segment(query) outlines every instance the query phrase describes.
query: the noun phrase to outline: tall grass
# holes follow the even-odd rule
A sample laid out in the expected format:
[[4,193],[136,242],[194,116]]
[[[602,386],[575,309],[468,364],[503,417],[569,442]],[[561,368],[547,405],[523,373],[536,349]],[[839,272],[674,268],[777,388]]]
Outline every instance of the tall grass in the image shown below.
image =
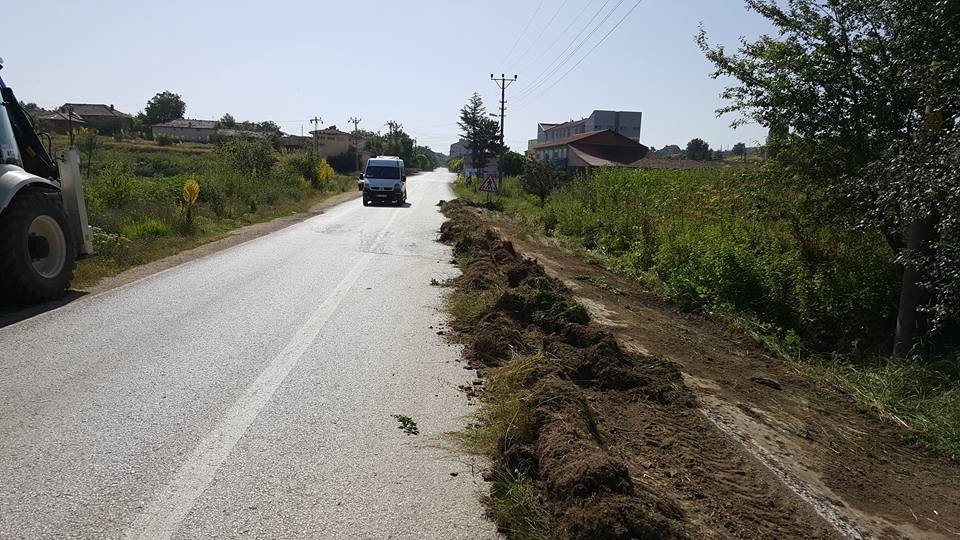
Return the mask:
[[[195,245],[237,227],[302,210],[325,194],[342,192],[355,188],[355,179],[320,174],[320,160],[307,154],[278,152],[265,142],[240,141],[222,146],[208,145],[190,152],[171,152],[170,147],[118,144],[109,145],[96,153],[90,175],[85,175],[84,184],[90,222],[96,229],[95,240],[98,257],[81,263],[78,273],[79,286],[91,285],[100,278]],[[183,199],[183,185],[187,179],[195,179],[200,187],[199,196],[188,212]]]

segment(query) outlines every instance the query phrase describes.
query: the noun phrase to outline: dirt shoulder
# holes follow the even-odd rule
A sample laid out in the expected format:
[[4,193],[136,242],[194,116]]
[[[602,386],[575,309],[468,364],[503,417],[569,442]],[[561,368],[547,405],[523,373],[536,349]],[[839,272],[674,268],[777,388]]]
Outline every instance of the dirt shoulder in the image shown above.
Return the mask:
[[[520,259],[531,258],[550,276],[563,283],[571,295],[589,311],[592,331],[614,337],[616,355],[596,358],[621,370],[619,381],[639,377],[646,383],[621,389],[586,386],[571,378],[577,401],[589,414],[593,444],[627,470],[633,495],[642,494],[642,507],[657,510],[654,515],[669,526],[654,536],[773,538],[843,537],[858,538],[956,538],[960,532],[960,466],[906,440],[898,427],[884,423],[833,386],[806,377],[780,357],[724,322],[684,312],[641,288],[635,281],[613,274],[579,256],[545,244],[515,239],[508,223],[489,212],[467,207],[462,213],[476,230],[491,229],[492,237],[505,239]],[[534,471],[545,498],[551,500],[549,479]],[[547,343],[556,338],[570,344],[561,327],[558,338],[546,331]],[[585,467],[583,460],[571,457],[566,467]]]

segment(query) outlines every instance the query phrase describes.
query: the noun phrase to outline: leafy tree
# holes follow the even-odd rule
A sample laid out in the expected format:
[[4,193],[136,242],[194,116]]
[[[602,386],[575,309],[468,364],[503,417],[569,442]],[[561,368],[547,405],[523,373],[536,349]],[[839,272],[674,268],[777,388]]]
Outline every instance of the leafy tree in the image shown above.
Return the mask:
[[517,176],[524,172],[524,156],[516,152],[509,151],[504,154],[503,161],[504,174],[510,176]]
[[742,160],[746,161],[746,145],[742,142],[737,142],[732,149],[732,153],[737,156],[741,157]]
[[499,141],[499,125],[488,116],[480,94],[474,93],[465,106],[461,109],[460,118],[458,124],[462,132],[461,137],[470,153],[470,160],[473,166],[477,168],[485,166],[490,157],[499,153],[500,148]]
[[563,172],[548,162],[531,159],[527,159],[524,164],[523,169],[523,175],[521,178],[521,187],[528,193],[535,195],[539,198],[540,206],[544,206],[546,198],[558,187],[567,181],[567,178]]
[[90,177],[93,159],[95,154],[101,145],[95,131],[80,128],[76,139],[76,143],[79,150],[86,158],[86,174],[88,178]]
[[350,151],[339,154],[328,158],[329,163],[337,173],[346,174],[353,172],[357,170],[357,153],[351,149]]
[[278,159],[277,153],[268,141],[260,139],[234,139],[221,146],[217,150],[230,166],[240,174],[262,178],[268,174]]
[[463,172],[463,158],[456,158],[448,161],[447,167],[449,171],[455,173],[459,173]]
[[145,117],[145,124],[151,126],[177,119],[183,119],[186,109],[186,105],[180,95],[167,91],[158,93],[148,101],[144,111]]
[[881,0],[792,0],[786,4],[773,0],[746,0],[747,7],[770,20],[779,30],[777,37],[765,36],[754,42],[744,41],[736,54],[709,43],[702,29],[697,42],[716,68],[714,76],[731,77],[739,82],[723,92],[730,103],[719,111],[743,113],[735,123],[755,121],[771,129],[770,153],[785,165],[789,176],[800,179],[796,187],[811,203],[809,207],[819,221],[861,226],[884,235],[903,273],[894,354],[905,355],[912,347],[918,328],[947,335],[960,318],[960,293],[957,288],[960,257],[960,206],[956,203],[960,185],[960,135],[957,127],[960,99],[960,19],[955,2],[928,0],[897,2]]
[[687,159],[698,161],[706,161],[712,158],[712,152],[708,143],[699,138],[694,138],[687,144],[686,151]]
[[227,129],[231,129],[235,128],[237,124],[235,118],[231,114],[227,113],[220,118],[219,122],[220,126]]

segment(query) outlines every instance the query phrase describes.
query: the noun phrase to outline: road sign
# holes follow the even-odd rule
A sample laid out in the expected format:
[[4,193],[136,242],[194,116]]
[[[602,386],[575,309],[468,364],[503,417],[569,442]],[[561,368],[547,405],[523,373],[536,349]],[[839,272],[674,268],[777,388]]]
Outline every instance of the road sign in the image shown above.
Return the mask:
[[491,193],[498,193],[499,189],[496,178],[492,175],[487,176],[483,183],[479,186],[479,191]]

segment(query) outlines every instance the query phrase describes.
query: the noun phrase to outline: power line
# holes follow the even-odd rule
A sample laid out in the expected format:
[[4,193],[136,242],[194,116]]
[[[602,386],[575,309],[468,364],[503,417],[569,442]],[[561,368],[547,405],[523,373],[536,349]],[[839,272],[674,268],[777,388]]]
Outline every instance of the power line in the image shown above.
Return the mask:
[[577,22],[581,20],[583,15],[590,6],[593,0],[587,0],[580,12],[578,13],[558,35],[554,41],[536,57],[533,61],[526,65],[519,71],[526,71],[526,67],[530,65],[534,65],[556,45],[567,33],[573,26]]
[[562,11],[568,2],[570,0],[564,0],[549,21],[542,27],[540,32],[537,36],[517,59],[516,62],[520,62],[530,51],[534,46],[543,36],[546,31],[552,24],[557,17]]
[[640,4],[644,0],[637,0],[633,7],[594,45],[588,52],[559,78],[547,88],[537,94],[536,97],[541,96],[548,92],[566,77],[570,73],[575,69],[595,50],[625,21]]
[[519,93],[521,96],[526,94],[533,88],[538,85],[545,75],[549,77],[548,73],[551,69],[577,42],[583,34],[593,23],[599,15],[603,12],[606,7],[612,0],[605,0],[604,4],[597,11],[590,19],[561,53],[552,61],[547,66],[527,87],[521,89]]
[[539,4],[534,12],[531,16],[523,30],[516,40],[511,48],[501,62],[501,65],[504,65],[506,61],[510,56],[516,48],[519,43],[526,33],[536,16],[539,12],[542,7],[544,0],[540,0]]
[[537,85],[525,90],[519,99],[522,99],[527,97],[545,84],[561,69],[573,58],[577,55],[580,51],[619,8],[622,4],[624,0],[618,0],[617,4],[608,12],[566,57],[551,70]]

